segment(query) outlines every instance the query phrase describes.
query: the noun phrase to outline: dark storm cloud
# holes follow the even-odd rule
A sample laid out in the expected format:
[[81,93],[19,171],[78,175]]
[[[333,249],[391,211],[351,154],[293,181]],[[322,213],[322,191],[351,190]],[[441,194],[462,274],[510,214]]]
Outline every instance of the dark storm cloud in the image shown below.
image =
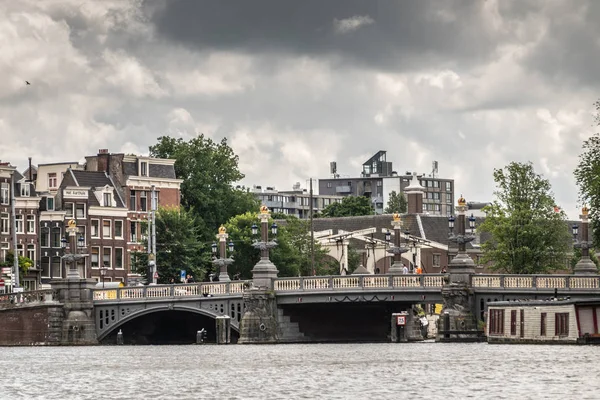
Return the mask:
[[[497,35],[490,32],[485,19],[481,18],[483,2],[458,0],[441,2],[427,1],[403,1],[313,0],[291,1],[271,0],[245,1],[176,0],[154,8],[152,19],[159,35],[175,43],[181,43],[192,48],[208,50],[221,49],[254,53],[296,53],[314,55],[340,55],[353,61],[388,69],[420,67],[424,63],[469,62],[485,60],[497,45]],[[367,17],[372,21],[343,34],[335,29],[335,22],[355,17]],[[155,2],[148,2],[147,7],[157,6]]]

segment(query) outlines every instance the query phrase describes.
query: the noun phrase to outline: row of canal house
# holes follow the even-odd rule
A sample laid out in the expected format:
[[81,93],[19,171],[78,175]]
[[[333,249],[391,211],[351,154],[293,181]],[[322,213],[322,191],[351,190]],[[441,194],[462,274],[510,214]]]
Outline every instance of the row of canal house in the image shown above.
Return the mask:
[[[83,245],[83,252],[89,255],[78,263],[79,274],[83,277],[101,280],[101,267],[106,269],[104,281],[118,281],[127,283],[127,276],[131,273],[132,253],[145,251],[146,223],[151,207],[151,197],[154,192],[158,206],[180,206],[180,181],[175,175],[174,160],[111,153],[101,149],[97,155],[86,157],[83,165],[76,162],[41,164],[36,167],[30,166],[23,175],[8,163],[0,164],[0,183],[2,187],[0,202],[1,223],[0,230],[0,261],[4,261],[8,251],[13,249],[11,190],[14,190],[15,209],[16,245],[17,253],[34,259],[34,266],[23,279],[23,286],[30,291],[45,286],[52,280],[66,277],[68,265],[61,258],[64,253],[61,241],[66,235],[67,222],[75,219]],[[14,173],[14,185],[10,184]],[[6,273],[3,279],[8,280]]]

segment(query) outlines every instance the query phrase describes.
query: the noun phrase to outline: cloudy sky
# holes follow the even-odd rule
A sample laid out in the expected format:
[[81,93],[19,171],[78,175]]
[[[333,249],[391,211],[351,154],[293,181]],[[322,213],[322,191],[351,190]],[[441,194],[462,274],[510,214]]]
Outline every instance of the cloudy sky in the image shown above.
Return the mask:
[[433,160],[439,161],[439,176],[456,179],[456,190],[469,200],[486,201],[493,197],[492,171],[514,161],[528,161],[552,183],[557,201],[573,219],[577,214],[577,187],[572,176],[584,140],[594,133],[592,104],[600,97],[600,1],[560,0],[399,1],[317,0],[287,1],[275,0],[182,0],[160,1],[122,0],[0,0],[0,159],[25,168],[28,155],[37,163],[79,160],[103,147],[115,152],[146,154],[161,134],[188,139],[201,132],[218,141],[225,136],[239,157],[245,183],[289,189],[295,181],[305,186],[308,178],[329,177],[329,161],[336,161],[341,176],[358,176],[362,163],[378,150],[384,150],[397,171],[430,172]]

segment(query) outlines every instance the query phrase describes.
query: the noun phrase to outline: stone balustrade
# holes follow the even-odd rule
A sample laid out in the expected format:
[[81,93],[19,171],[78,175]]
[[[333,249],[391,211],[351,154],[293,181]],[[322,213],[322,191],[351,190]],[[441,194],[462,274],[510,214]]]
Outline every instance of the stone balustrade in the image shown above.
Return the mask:
[[0,308],[6,308],[24,305],[27,304],[37,304],[47,302],[52,302],[56,297],[56,291],[51,289],[43,290],[21,292],[9,293],[0,294]]
[[378,289],[401,288],[411,289],[426,288],[442,288],[444,275],[440,274],[427,274],[425,275],[360,275],[316,277],[280,278],[274,281],[274,288],[275,292],[314,291],[328,290],[363,289]]
[[492,274],[488,275],[473,275],[471,278],[471,284],[473,288],[522,289],[569,289],[573,290],[580,289],[600,289],[600,276],[589,276],[559,275],[503,275]]
[[164,285],[155,285],[128,287],[105,289],[95,289],[93,297],[94,301],[110,300],[133,299],[155,299],[175,297],[192,297],[222,295],[238,295],[242,294],[246,287],[251,285],[251,281],[234,281],[230,282],[220,282],[206,283],[186,284]]

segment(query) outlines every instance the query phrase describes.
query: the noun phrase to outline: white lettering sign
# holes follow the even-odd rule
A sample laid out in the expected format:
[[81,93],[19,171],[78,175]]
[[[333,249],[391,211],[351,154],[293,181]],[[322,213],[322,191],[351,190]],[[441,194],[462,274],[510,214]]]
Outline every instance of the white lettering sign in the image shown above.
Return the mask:
[[63,196],[64,198],[77,199],[84,199],[88,197],[88,191],[86,190],[66,189],[63,192]]

